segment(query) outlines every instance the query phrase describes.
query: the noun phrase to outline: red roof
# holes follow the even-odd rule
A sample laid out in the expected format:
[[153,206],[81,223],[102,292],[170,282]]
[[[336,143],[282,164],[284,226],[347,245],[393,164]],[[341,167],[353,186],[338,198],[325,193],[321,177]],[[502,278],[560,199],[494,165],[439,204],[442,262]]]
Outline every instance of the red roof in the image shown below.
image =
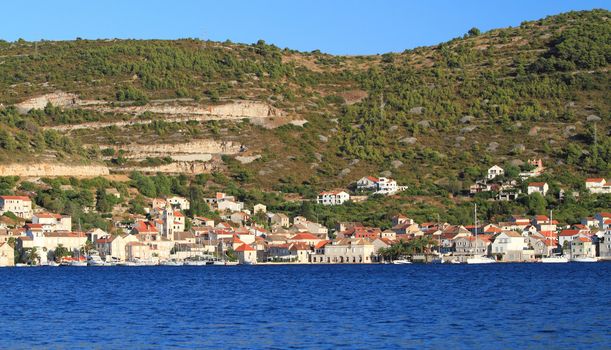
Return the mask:
[[324,240],[319,242],[315,245],[315,249],[319,249],[325,246],[331,242],[330,240]]
[[590,242],[592,241],[588,238],[580,236],[580,237],[577,238],[578,241],[583,242]]
[[603,178],[588,178],[587,177],[586,182],[593,183],[598,183],[603,182],[606,180]]
[[289,250],[295,251],[300,250],[310,250],[310,248],[307,244],[302,242],[297,242],[299,243],[294,243],[290,245]]
[[547,183],[543,182],[533,182],[528,184],[529,187],[542,187]]
[[5,196],[0,196],[0,198],[4,199],[5,200],[16,200],[31,201],[31,199],[29,197],[25,196],[19,196],[3,195]]
[[579,234],[580,230],[562,230],[559,235],[562,236],[574,236]]
[[243,244],[234,250],[237,252],[251,251],[255,251],[255,249],[246,244]]
[[179,217],[183,217],[184,215],[179,211],[174,211],[174,216]]
[[157,230],[155,226],[151,222],[139,221],[133,226],[133,230],[137,231],[139,233],[150,233],[152,232],[157,233]]
[[379,178],[371,176],[369,176],[365,177],[371,181],[375,182],[379,182]]
[[310,233],[305,232],[303,233],[299,233],[290,238],[292,240],[314,240],[318,239],[317,237]]

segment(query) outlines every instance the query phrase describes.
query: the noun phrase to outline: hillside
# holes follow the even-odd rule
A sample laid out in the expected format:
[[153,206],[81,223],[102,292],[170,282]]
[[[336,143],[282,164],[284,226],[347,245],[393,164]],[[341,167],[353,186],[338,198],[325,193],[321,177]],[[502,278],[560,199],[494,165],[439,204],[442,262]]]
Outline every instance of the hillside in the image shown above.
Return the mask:
[[[28,175],[53,175],[52,165],[84,166],[93,176],[134,171],[178,173],[224,173],[245,189],[281,190],[311,197],[318,190],[345,186],[365,175],[388,174],[411,187],[409,195],[446,195],[464,190],[492,164],[516,168],[532,158],[542,158],[558,188],[582,190],[584,177],[611,175],[610,100],[611,27],[609,10],[567,13],[484,33],[474,29],[463,36],[439,45],[374,56],[340,56],[280,49],[261,41],[252,45],[210,42],[189,39],[170,41],[95,40],[23,42],[0,42],[0,164],[5,175],[24,175],[23,163],[40,165]],[[71,174],[60,169],[55,175]]]

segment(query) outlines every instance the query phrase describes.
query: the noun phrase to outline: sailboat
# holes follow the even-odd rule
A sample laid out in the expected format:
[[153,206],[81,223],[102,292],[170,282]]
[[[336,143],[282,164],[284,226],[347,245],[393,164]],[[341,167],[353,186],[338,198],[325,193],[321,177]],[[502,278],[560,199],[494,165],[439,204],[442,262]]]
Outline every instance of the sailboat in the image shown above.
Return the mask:
[[477,204],[475,204],[474,211],[475,236],[474,245],[474,255],[472,258],[468,258],[467,260],[467,264],[486,264],[493,263],[497,262],[495,260],[488,257],[486,257],[482,255],[479,256],[475,255],[477,252],[477,233],[478,235],[477,228]]
[[[542,257],[541,260],[542,263],[568,263],[569,261],[570,260],[560,254],[556,255],[552,255],[550,251],[550,255],[547,257]],[[554,211],[550,210],[550,226],[553,222],[553,212]]]

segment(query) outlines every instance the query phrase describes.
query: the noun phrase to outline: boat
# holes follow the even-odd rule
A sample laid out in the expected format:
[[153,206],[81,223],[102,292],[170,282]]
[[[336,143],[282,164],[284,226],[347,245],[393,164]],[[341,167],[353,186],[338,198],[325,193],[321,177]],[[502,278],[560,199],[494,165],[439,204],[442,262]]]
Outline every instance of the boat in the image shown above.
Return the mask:
[[[551,255],[547,257],[542,257],[541,260],[542,263],[568,263],[569,259],[566,257],[559,254],[555,255]],[[550,223],[553,223],[553,212],[554,211],[550,210]],[[554,243],[552,239],[552,244]],[[546,237],[546,241],[547,243],[547,239]],[[558,237],[555,238],[558,239]]]
[[53,261],[51,261],[45,266],[52,267],[57,267],[61,265],[56,262],[52,260]]
[[[495,263],[497,262],[493,259],[485,256],[480,256],[474,255],[473,257],[469,258],[466,259],[467,264],[484,264]],[[473,241],[474,247],[474,253],[477,253],[477,238],[478,234],[477,227],[478,223],[477,218],[477,204],[475,204],[474,209],[474,220],[475,240]]]
[[218,260],[213,262],[213,265],[222,266],[231,266],[238,265],[238,263],[239,262],[235,261]]
[[68,266],[77,267],[84,267],[88,266],[88,265],[87,261],[80,260],[76,260],[68,263]]
[[488,257],[482,256],[474,256],[476,257],[468,258],[467,260],[467,264],[484,264],[495,263],[497,262],[493,259]]
[[584,263],[594,263],[599,261],[596,258],[592,257],[579,257],[577,258],[573,258],[572,257],[571,262]]
[[159,262],[159,265],[166,266],[183,266],[184,264],[183,262],[175,260],[165,260]]
[[125,261],[117,263],[117,266],[137,266],[135,262],[131,261]]
[[569,261],[569,259],[563,256],[558,255],[554,255],[554,256],[545,257],[541,258],[541,262],[544,263],[568,263]]
[[412,262],[406,259],[399,259],[398,260],[394,260],[393,259],[392,264],[412,264]]
[[98,254],[91,254],[87,262],[88,266],[111,266],[111,264],[110,263],[103,260],[101,258]]

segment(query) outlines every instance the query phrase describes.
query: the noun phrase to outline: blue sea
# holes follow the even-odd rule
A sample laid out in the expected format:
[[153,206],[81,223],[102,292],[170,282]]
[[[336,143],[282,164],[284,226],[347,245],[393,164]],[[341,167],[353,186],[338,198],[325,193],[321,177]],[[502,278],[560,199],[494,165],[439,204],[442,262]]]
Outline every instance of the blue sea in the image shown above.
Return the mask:
[[611,263],[573,264],[414,265],[309,265],[202,267],[73,267],[0,269],[0,349],[79,349],[218,348],[230,349],[286,348],[410,349],[609,349],[611,345]]

